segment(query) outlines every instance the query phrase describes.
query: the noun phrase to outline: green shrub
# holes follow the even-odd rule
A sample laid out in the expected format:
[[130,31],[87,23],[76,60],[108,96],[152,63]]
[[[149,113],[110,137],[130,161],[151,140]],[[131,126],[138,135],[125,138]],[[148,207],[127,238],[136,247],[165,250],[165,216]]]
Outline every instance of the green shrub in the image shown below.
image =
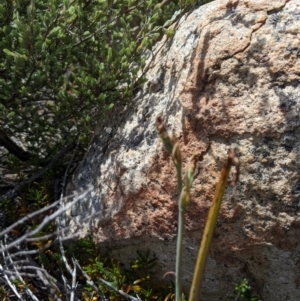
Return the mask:
[[[142,82],[142,78],[138,77],[138,71],[145,67],[145,50],[150,49],[174,21],[168,20],[181,5],[178,1],[168,1],[162,6],[158,0],[73,0],[17,0],[0,3],[0,129],[4,130],[9,137],[15,137],[24,144],[33,157],[30,164],[36,165],[45,158],[52,157],[65,146],[79,136],[80,143],[85,146],[89,140],[96,123],[107,115],[107,113],[114,105],[127,102]],[[185,1],[183,9],[188,6],[189,1]]]

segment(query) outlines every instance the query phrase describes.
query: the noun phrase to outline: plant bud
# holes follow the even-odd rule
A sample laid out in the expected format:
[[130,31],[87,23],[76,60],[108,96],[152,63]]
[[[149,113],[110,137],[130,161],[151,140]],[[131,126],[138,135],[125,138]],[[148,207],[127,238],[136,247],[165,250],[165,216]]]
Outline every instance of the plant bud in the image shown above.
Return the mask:
[[184,188],[183,186],[180,196],[180,201],[179,199],[180,205],[179,207],[182,212],[186,212],[185,211],[190,201],[190,193],[189,189],[185,186]]
[[179,144],[177,141],[174,146],[172,152],[172,158],[173,162],[176,167],[181,167],[182,161],[181,153],[179,148]]
[[164,125],[163,118],[162,114],[161,114],[157,116],[156,121],[156,126],[158,133],[159,137],[161,138],[165,148],[171,153],[172,153],[173,145],[166,129]]
[[190,159],[187,165],[186,180],[186,185],[188,188],[188,190],[191,186],[193,181],[194,171],[195,173],[196,164],[200,155],[199,153],[194,153]]

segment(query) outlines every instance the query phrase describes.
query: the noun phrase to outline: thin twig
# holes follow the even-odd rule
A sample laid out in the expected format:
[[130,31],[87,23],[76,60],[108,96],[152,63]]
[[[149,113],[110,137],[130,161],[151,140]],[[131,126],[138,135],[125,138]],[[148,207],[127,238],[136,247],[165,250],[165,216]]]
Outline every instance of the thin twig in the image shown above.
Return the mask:
[[4,278],[6,282],[10,287],[18,299],[22,301],[24,300],[18,292],[14,284],[12,284],[7,275],[5,270],[4,270],[2,265],[0,263],[0,271]]
[[15,266],[16,264],[17,263],[12,261],[11,264],[12,262],[13,266],[16,270],[16,271],[27,270],[39,270],[43,272],[46,270],[43,268],[42,268],[35,266],[23,266],[17,267]]
[[14,279],[17,274],[18,274],[24,277],[32,278],[36,277],[36,274],[34,274],[23,272],[18,272],[18,273],[14,271],[9,271],[7,270],[5,271],[7,275],[15,276],[14,277]]
[[[76,285],[76,265],[74,265],[73,270],[69,264],[67,259],[65,255],[65,252],[63,244],[62,235],[62,227],[61,222],[62,218],[62,214],[58,216],[57,221],[57,233],[59,233],[58,238],[60,251],[64,265],[66,268],[68,272],[72,277],[72,284],[71,288],[70,301],[74,301],[74,296]],[[68,172],[74,158],[78,145],[78,142],[74,151],[70,161],[64,174],[62,186],[61,195],[59,201],[59,210],[64,210],[63,197],[66,180]],[[67,281],[68,280],[64,280],[66,289],[68,288]]]
[[[12,283],[11,282],[7,275],[8,274],[6,270],[6,268],[5,270],[0,262],[0,274],[2,274],[6,282],[12,290],[16,296],[19,300],[23,301],[23,299],[22,297],[17,290],[14,284]],[[3,251],[1,251],[3,258],[5,266],[6,264],[6,257],[4,252],[3,243],[1,239],[0,241],[0,247],[2,247]]]
[[[20,269],[16,267],[16,263],[14,263],[8,251],[6,251],[7,255],[8,258],[13,267],[17,277],[20,280],[24,287],[27,294],[35,301],[39,301],[39,300],[30,289],[25,282],[22,276],[19,272],[18,269]],[[25,268],[27,267],[23,267],[21,268]],[[37,269],[35,266],[34,268]],[[32,268],[34,267],[30,267]]]
[[[18,226],[28,221],[34,217],[39,215],[51,209],[56,207],[59,204],[60,200],[57,201],[45,207],[31,213],[22,218],[10,226],[6,228],[1,232],[0,233],[0,237],[7,233]],[[70,199],[76,197],[76,194],[74,194],[63,198],[66,199]],[[83,197],[84,192],[83,194],[78,196],[79,198],[83,198],[85,195]],[[92,187],[91,187],[85,192],[88,192],[92,190]]]
[[85,278],[86,279],[86,283],[94,289],[99,295],[102,301],[109,301],[109,299],[104,296],[104,295],[99,289],[96,285],[90,278],[87,274],[82,268],[79,264],[77,260],[75,259],[73,259],[73,261],[79,269]]
[[[84,198],[92,189],[92,187],[90,187],[90,188],[80,195],[76,197],[75,196],[75,200],[69,203],[63,208],[58,210],[49,216],[46,216],[36,229],[30,232],[25,234],[11,243],[5,246],[5,249],[1,248],[0,251],[1,252],[5,250],[15,246],[20,243],[24,241],[29,237],[31,237],[35,235],[40,232],[40,230],[53,220],[54,220],[64,212],[68,210],[75,204],[80,200]],[[5,229],[3,232],[6,231]],[[2,234],[1,232],[0,235]]]
[[116,292],[125,297],[133,301],[143,301],[138,297],[136,298],[130,295],[125,293],[121,290],[120,290],[115,287],[110,283],[101,278],[99,278],[100,283],[101,282]]
[[[48,295],[51,294],[54,298],[54,300],[61,301],[62,301],[60,297],[56,294],[61,291],[60,290],[57,286],[61,286],[58,282],[58,281],[48,274],[48,272],[44,269],[40,268],[40,266],[29,256],[23,254],[19,255],[23,257],[25,256],[26,260],[21,260],[7,264],[8,258],[4,255],[5,250],[7,251],[6,245],[4,246],[3,247],[3,242],[0,246],[2,245],[2,249],[4,249],[2,253],[4,257],[5,269],[6,274],[9,275],[13,276],[15,279],[18,274],[24,277],[30,278],[34,281],[37,279],[41,281],[49,290]],[[26,262],[27,266],[26,265],[26,269],[30,269],[35,271],[35,274],[19,271],[20,270],[25,268],[24,266],[22,267],[17,267],[17,271],[13,271],[9,270],[9,266],[11,265],[16,266],[18,262],[22,262],[22,261]],[[20,250],[19,244],[14,247],[18,250]],[[13,258],[15,254],[13,254],[9,257]],[[22,252],[17,252],[20,253]]]
[[57,206],[59,202],[60,201],[58,201],[51,204],[50,205],[40,209],[27,215],[16,222],[10,226],[6,228],[1,232],[0,233],[0,237],[8,233],[13,229],[22,224],[28,221],[34,217],[43,213]]
[[73,301],[74,300],[75,292],[77,286],[76,277],[76,266],[74,257],[73,256],[72,260],[74,268],[73,267],[72,279],[71,294],[70,301]]

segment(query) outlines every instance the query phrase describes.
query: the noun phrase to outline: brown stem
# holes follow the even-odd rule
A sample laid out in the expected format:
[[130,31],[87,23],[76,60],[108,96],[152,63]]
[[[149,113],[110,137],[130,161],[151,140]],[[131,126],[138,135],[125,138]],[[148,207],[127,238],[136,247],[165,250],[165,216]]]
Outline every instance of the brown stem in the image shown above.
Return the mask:
[[8,137],[6,133],[1,129],[0,130],[0,145],[1,145],[6,148],[9,152],[10,153],[14,155],[22,161],[28,161],[31,157],[32,159],[32,154],[26,151],[15,143],[12,139]]
[[25,180],[19,184],[3,196],[5,198],[11,200],[17,196],[22,190],[25,187],[29,185],[35,181],[39,179],[49,170],[57,163],[57,161],[64,157],[67,153],[74,149],[76,145],[76,141],[74,141],[68,145],[57,154],[46,167],[29,178],[30,179]]

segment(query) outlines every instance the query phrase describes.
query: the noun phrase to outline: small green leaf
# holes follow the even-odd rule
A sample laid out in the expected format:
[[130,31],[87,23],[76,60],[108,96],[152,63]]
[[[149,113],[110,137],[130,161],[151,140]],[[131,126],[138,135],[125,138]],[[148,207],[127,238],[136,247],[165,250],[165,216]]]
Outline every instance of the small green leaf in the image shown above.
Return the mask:
[[26,60],[27,58],[27,56],[26,55],[15,52],[13,52],[7,49],[3,49],[4,53],[8,55],[9,56],[11,56],[15,58],[21,58]]

